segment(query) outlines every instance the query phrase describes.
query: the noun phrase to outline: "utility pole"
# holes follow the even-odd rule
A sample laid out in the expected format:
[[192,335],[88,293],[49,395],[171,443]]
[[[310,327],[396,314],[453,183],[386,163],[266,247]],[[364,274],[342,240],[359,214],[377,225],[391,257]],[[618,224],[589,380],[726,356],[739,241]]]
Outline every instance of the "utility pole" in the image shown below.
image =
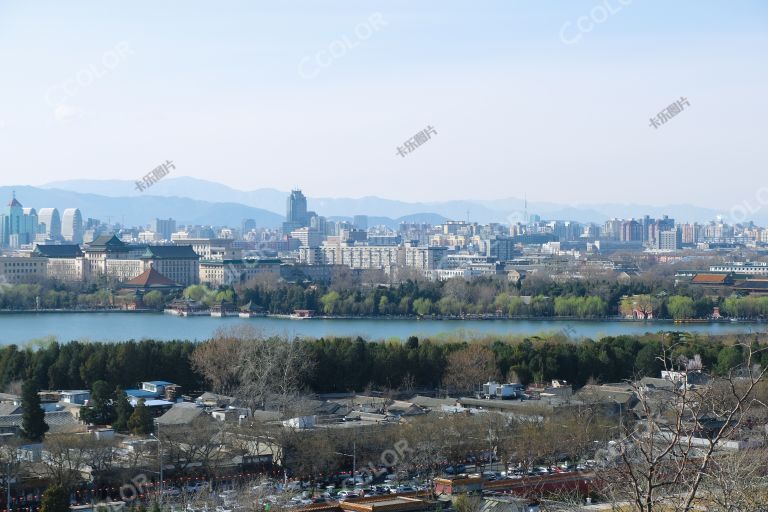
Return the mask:
[[160,427],[159,423],[156,423],[157,427],[157,436],[159,459],[159,477],[160,481],[159,483],[160,495],[162,499],[163,485],[163,459],[162,444],[160,440]]
[[157,441],[158,445],[159,474],[158,499],[158,503],[161,503],[162,499],[163,485],[163,459],[162,444],[159,437],[160,433],[159,431],[160,429],[159,423],[156,422],[157,431],[157,435],[151,434],[149,435]]
[[11,462],[9,457],[7,464],[7,469],[6,482],[7,486],[6,493],[6,510],[9,511],[11,510],[11,499],[10,488],[11,482],[10,484],[11,476]]

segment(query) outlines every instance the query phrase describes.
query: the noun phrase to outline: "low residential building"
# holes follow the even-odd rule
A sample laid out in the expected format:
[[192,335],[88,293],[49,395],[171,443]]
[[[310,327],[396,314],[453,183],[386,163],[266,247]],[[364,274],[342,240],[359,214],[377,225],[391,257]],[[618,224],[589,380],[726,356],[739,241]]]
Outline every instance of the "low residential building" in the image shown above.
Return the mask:
[[178,403],[167,409],[161,416],[157,417],[156,422],[161,430],[169,428],[185,428],[191,426],[193,422],[204,415],[204,408],[193,403]]
[[710,266],[710,272],[732,273],[754,275],[761,275],[768,276],[768,262],[731,262],[727,263]]
[[65,403],[77,405],[83,405],[89,400],[91,396],[90,391],[86,390],[66,390],[60,392],[60,401]]

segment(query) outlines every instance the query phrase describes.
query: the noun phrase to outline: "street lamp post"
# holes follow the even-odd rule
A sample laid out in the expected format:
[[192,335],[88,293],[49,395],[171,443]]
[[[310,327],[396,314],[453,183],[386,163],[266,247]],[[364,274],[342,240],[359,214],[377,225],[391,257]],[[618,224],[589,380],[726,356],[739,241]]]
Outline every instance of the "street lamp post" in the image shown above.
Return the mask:
[[162,458],[163,454],[162,449],[162,444],[159,438],[159,424],[157,427],[157,436],[153,434],[149,435],[156,440],[158,445],[159,472],[159,487],[158,502],[162,502],[163,482],[163,462]]

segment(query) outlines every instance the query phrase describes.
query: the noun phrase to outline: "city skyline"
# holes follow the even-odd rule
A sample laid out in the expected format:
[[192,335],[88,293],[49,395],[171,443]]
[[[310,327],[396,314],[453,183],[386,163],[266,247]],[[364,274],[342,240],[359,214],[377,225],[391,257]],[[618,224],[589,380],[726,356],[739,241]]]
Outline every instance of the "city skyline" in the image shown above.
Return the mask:
[[[491,200],[526,193],[529,199],[567,204],[640,201],[655,204],[680,202],[728,209],[752,197],[741,181],[726,176],[757,176],[768,160],[759,135],[768,106],[764,97],[767,8],[759,2],[719,5],[647,3],[608,0],[540,5],[494,3],[478,8],[442,2],[439,20],[430,16],[436,4],[415,6],[395,1],[384,9],[371,2],[345,8],[308,7],[298,3],[267,8],[238,3],[238,18],[202,3],[185,4],[185,10],[139,3],[132,13],[120,13],[108,6],[6,3],[1,8],[0,60],[7,68],[25,70],[0,85],[4,97],[19,100],[0,104],[0,166],[4,169],[2,185],[41,184],[63,179],[138,179],[164,160],[175,161],[173,175],[216,180],[241,189],[275,188],[286,191],[297,183],[321,197],[359,197],[374,195],[412,201],[438,201],[469,196]],[[396,152],[406,139],[429,124],[439,133],[423,148],[403,159]],[[649,119],[683,97],[690,105],[656,130],[649,125]]]

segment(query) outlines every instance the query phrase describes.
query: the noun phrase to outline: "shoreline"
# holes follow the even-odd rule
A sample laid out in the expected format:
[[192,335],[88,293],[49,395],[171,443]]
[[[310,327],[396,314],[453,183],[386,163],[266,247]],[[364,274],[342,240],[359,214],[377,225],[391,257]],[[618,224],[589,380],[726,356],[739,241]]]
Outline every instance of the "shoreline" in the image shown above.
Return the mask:
[[[728,318],[718,319],[689,319],[681,320],[657,318],[647,320],[637,320],[620,317],[604,317],[590,318],[551,316],[547,317],[527,316],[499,316],[491,314],[485,315],[452,316],[430,315],[422,317],[415,315],[398,316],[386,315],[337,316],[331,315],[318,315],[310,317],[298,317],[288,314],[267,314],[253,317],[254,318],[269,318],[285,320],[331,320],[352,321],[356,320],[393,321],[438,321],[452,322],[475,321],[530,321],[553,322],[599,322],[612,323],[619,322],[631,324],[674,324],[678,325],[695,324],[765,323],[767,320],[755,319],[738,319],[734,321]],[[85,310],[65,309],[25,309],[21,310],[0,310],[0,319],[3,315],[52,314],[152,314],[165,315],[163,311],[148,309],[89,309]],[[196,315],[191,317],[209,318],[209,315]],[[237,314],[220,318],[238,318]],[[182,319],[187,317],[177,316]]]

